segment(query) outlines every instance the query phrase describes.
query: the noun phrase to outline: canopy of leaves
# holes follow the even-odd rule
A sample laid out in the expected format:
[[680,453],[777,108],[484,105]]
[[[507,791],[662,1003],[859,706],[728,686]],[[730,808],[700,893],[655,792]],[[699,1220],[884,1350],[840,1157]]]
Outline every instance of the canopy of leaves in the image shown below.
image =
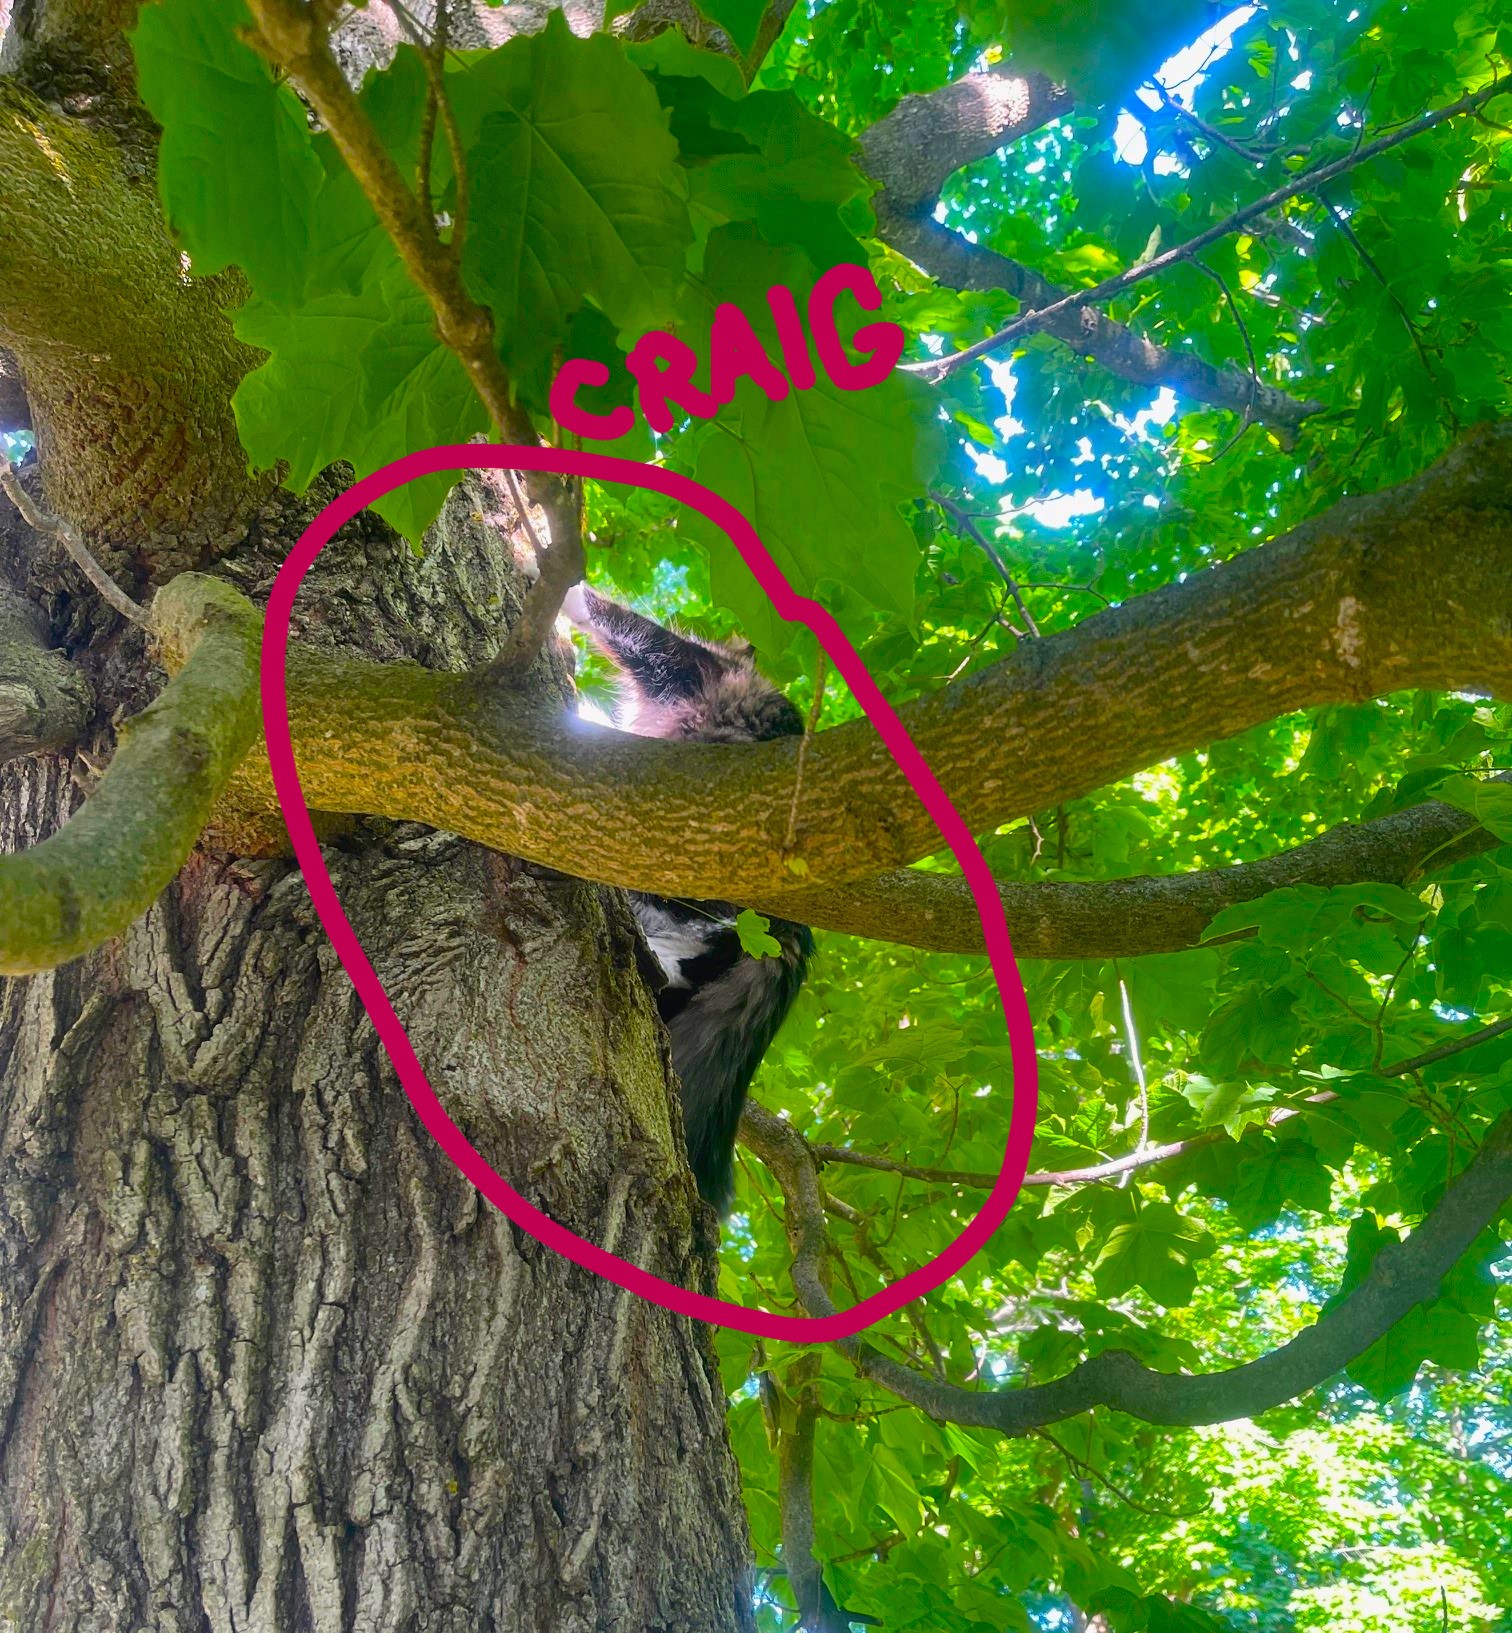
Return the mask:
[[[1388,6],[1371,0],[1277,0],[1267,9],[1113,0],[831,0],[793,18],[749,90],[730,61],[664,33],[646,45],[573,36],[557,13],[542,34],[445,60],[468,188],[465,278],[496,315],[501,358],[544,433],[546,384],[560,354],[612,361],[624,401],[623,353],[648,326],[703,344],[719,301],[757,310],[769,282],[804,291],[828,265],[869,259],[916,360],[966,347],[1013,316],[1010,296],[943,289],[879,241],[852,139],[900,102],[1011,54],[1070,83],[1075,110],[947,181],[937,219],[1066,288],[1083,287],[1189,237],[1286,180],[1479,85],[1512,51],[1512,23],[1498,0]],[[797,587],[831,604],[890,697],[902,701],[1280,532],[1339,500],[1421,471],[1465,426],[1508,413],[1512,146],[1501,114],[1451,121],[1128,291],[1108,313],[1150,339],[1321,405],[1295,438],[1164,389],[1128,383],[1043,335],[928,387],[901,378],[861,396],[818,387],[772,405],[748,384],[718,418],[624,440],[721,491],[750,515]],[[1284,1343],[1424,1215],[1512,1097],[1512,1033],[1406,1072],[1391,1071],[1512,1011],[1512,850],[1506,846],[1395,886],[1287,889],[1223,916],[1194,951],[1024,969],[1043,1073],[1033,1169],[1062,1170],[1203,1135],[1195,1149],[1111,1184],[1037,1185],[963,1274],[873,1335],[923,1374],[997,1387],[1049,1380],[1111,1347],[1165,1371],[1222,1369]],[[1505,1260],[1490,1231],[1425,1304],[1328,1386],[1256,1423],[1172,1433],[1098,1413],[1019,1442],[939,1423],[865,1382],[838,1352],[809,1377],[801,1350],[719,1337],[757,1556],[762,1627],[793,1628],[773,1449],[802,1390],[818,1403],[815,1546],[834,1600],[890,1629],[950,1630],[1501,1629],[1512,1625],[1512,1568],[1501,1536],[1512,1492]],[[159,0],[136,32],[144,97],[164,128],[160,178],[167,216],[197,274],[240,265],[251,291],[237,331],[266,354],[235,405],[249,459],[301,488],[333,460],[365,473],[408,449],[487,432],[486,417],[334,146],[241,38],[234,0]],[[1480,697],[1412,694],[1284,718],[983,838],[993,869],[1009,880],[1089,880],[1225,866],[1436,794],[1512,841],[1512,713]],[[985,964],[830,937],[755,1090],[811,1138],[924,1170],[995,1173],[1014,1093],[1000,1011]],[[780,626],[733,555],[644,492],[591,492],[592,574],[604,589],[715,636],[743,630],[806,711],[822,674],[812,642]],[[976,1209],[982,1188],[831,1162],[835,1296],[850,1303],[942,1250]],[[752,1158],[725,1239],[724,1296],[795,1308],[779,1192]],[[410,47],[363,85],[362,102],[406,175],[415,173],[425,101],[423,64]],[[422,483],[387,500],[388,517],[418,542],[443,493]],[[435,144],[434,207],[453,224],[462,205],[446,144]],[[746,50],[759,12],[722,0],[700,8]],[[832,678],[817,701],[824,726],[854,711]],[[740,931],[758,956],[771,938],[754,913]]]

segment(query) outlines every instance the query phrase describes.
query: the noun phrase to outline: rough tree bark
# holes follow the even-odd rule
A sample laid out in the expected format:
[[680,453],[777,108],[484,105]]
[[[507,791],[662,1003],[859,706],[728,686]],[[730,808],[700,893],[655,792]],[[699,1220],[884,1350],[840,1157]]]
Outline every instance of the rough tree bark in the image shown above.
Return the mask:
[[[484,1205],[421,1130],[290,863],[247,853],[277,834],[226,811],[217,832],[239,836],[240,855],[202,846],[152,909],[121,939],[50,974],[0,982],[0,1633],[472,1633],[480,1629],[725,1633],[751,1626],[745,1521],[710,1334],[575,1269]],[[153,178],[154,130],[137,103],[125,39],[136,0],[31,0],[11,14],[0,60],[0,165],[12,183],[0,251],[0,423],[34,426],[41,460],[27,487],[86,532],[105,565],[137,592],[205,561],[257,600],[327,487],[300,503],[248,479],[228,400],[253,356],[230,335],[235,276],[187,281],[162,224]],[[683,1163],[675,1086],[624,897],[414,825],[333,823],[328,858],[344,903],[448,1111],[497,1170],[553,1218],[669,1279],[712,1292],[717,1237]],[[0,853],[43,840],[75,809],[113,743],[112,718],[141,710],[161,684],[138,629],[103,608],[76,570],[0,497]],[[373,518],[361,518],[325,551],[302,596],[297,626],[321,650],[456,671],[490,662],[523,599],[510,513],[497,490],[473,483],[455,493],[421,560]],[[520,683],[558,706],[567,673],[553,650]]]
[[[303,1633],[557,1629],[739,1629],[749,1626],[745,1525],[709,1334],[567,1265],[483,1204],[421,1130],[289,864],[200,854],[125,939],[50,975],[0,984],[0,1630]],[[552,1216],[661,1275],[712,1291],[713,1231],[681,1163],[668,1058],[637,964],[637,938],[622,897],[415,827],[370,824],[333,841],[329,861],[344,903],[449,1110],[498,1170]],[[520,589],[479,485],[455,494],[424,561],[368,521],[328,549],[302,599],[304,635],[327,647],[454,668],[491,658]],[[78,799],[67,757],[16,759],[0,773],[0,848],[15,849],[50,832]],[[290,542],[301,512],[281,498],[221,569],[256,596]],[[537,662],[536,686],[561,687],[560,656]]]

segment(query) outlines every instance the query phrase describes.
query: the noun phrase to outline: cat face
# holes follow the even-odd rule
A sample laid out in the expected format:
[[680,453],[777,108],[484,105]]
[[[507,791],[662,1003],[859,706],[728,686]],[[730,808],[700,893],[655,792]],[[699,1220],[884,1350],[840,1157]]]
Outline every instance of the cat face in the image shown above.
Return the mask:
[[618,667],[623,686],[621,728],[651,737],[715,743],[741,743],[803,733],[803,723],[794,705],[756,670],[749,645],[711,643],[669,630],[603,597],[584,585],[577,585],[565,600],[564,611]]

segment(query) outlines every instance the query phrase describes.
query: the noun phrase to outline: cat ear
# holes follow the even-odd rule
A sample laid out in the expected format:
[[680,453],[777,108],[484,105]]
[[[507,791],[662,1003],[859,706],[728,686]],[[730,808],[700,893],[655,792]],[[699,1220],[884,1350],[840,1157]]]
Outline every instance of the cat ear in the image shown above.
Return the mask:
[[645,700],[666,704],[698,695],[724,672],[726,662],[706,645],[683,637],[600,595],[585,585],[578,585],[564,603],[564,611],[622,671]]

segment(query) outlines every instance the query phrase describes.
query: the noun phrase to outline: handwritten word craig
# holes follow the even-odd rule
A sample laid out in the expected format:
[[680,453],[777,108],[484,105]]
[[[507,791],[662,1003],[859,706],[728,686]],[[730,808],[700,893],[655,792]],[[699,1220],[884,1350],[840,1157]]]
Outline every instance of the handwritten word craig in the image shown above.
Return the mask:
[[[773,361],[742,309],[728,302],[717,307],[710,334],[708,390],[692,384],[700,361],[693,348],[662,330],[647,331],[630,351],[625,362],[636,383],[640,410],[652,431],[666,433],[674,426],[674,408],[697,418],[710,418],[733,400],[740,380],[749,379],[773,402],[784,400],[791,389],[807,390],[816,383],[816,373],[794,293],[784,285],[773,285],[766,293],[786,374]],[[846,263],[825,271],[814,285],[807,302],[808,325],[819,366],[838,389],[860,391],[882,382],[897,364],[907,340],[903,328],[888,321],[858,327],[851,342],[860,357],[849,357],[836,324],[836,303],[842,293],[850,293],[865,312],[880,310],[883,296],[868,268]],[[593,412],[576,403],[577,390],[608,385],[612,375],[605,363],[575,357],[564,362],[553,380],[548,403],[553,418],[564,431],[586,439],[607,440],[625,436],[635,426],[635,409],[625,403],[606,413]]]

